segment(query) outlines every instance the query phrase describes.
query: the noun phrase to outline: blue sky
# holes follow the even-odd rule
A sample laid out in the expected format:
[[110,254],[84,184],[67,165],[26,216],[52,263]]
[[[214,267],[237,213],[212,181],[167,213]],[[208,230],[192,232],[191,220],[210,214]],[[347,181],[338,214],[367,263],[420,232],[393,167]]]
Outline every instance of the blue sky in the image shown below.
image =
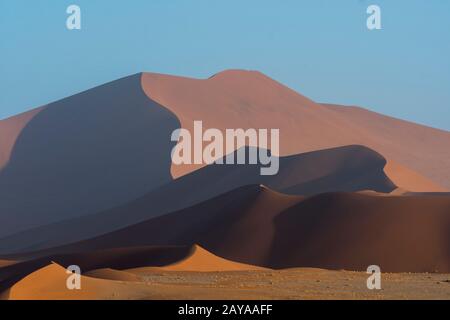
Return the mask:
[[[4,118],[133,73],[149,71],[196,77],[207,77],[221,70],[232,68],[259,70],[316,101],[366,106],[375,111],[440,128],[450,130],[450,1],[446,0],[276,0],[132,0],[128,1],[104,0],[0,0],[0,119]],[[66,8],[71,4],[80,5],[82,12],[82,31],[69,31],[66,27]],[[366,28],[366,8],[371,4],[380,5],[382,12],[382,30],[370,31]]]

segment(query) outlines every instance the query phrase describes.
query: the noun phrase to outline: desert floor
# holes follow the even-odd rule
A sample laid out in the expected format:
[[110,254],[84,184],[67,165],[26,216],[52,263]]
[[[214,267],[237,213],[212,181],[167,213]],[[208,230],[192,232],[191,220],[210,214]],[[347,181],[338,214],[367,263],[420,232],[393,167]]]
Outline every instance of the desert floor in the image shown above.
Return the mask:
[[[426,274],[390,273],[382,274],[382,290],[369,290],[366,286],[367,274],[363,272],[333,271],[318,269],[293,269],[278,271],[264,270],[217,272],[169,271],[151,268],[141,268],[122,271],[116,271],[109,269],[100,270],[90,275],[82,276],[82,290],[69,291],[65,288],[63,278],[51,285],[52,281],[45,281],[29,278],[25,282],[2,294],[3,299],[101,299],[110,300],[119,299],[123,300],[132,299],[186,299],[190,300],[201,299],[230,299],[234,300],[245,299],[383,299],[450,299],[450,274]],[[61,277],[64,270],[52,265],[40,271],[41,275],[46,273],[52,276],[48,280],[61,271]]]
[[378,290],[367,290],[366,282],[368,274],[360,272],[338,271],[331,271],[315,269],[293,269],[281,271],[246,271],[224,272],[161,272],[141,273],[142,277],[147,284],[159,286],[159,293],[155,296],[141,297],[145,298],[190,299],[312,299],[450,299],[450,274],[382,274],[382,288]]

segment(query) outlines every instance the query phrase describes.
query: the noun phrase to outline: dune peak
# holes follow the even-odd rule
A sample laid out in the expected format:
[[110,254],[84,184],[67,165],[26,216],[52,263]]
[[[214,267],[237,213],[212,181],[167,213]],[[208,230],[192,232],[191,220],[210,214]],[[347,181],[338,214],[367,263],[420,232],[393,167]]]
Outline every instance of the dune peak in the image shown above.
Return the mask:
[[252,76],[250,77],[261,76],[266,76],[261,72],[256,70],[242,69],[225,69],[227,70],[220,71],[209,77],[209,79],[218,78],[228,78],[243,77],[247,77]]

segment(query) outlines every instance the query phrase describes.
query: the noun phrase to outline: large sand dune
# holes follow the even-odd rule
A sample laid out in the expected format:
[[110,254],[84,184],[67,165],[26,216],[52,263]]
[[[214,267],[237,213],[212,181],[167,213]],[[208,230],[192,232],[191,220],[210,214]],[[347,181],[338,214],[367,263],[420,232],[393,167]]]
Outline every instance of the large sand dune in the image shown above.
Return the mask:
[[[352,144],[365,145],[379,152],[384,156],[449,188],[450,133],[387,117],[361,109],[317,104],[260,73],[233,70],[220,73],[209,79],[201,80],[147,73],[124,78],[0,122],[0,212],[13,212],[17,219],[5,219],[0,228],[0,235],[14,232],[56,221],[92,213],[129,201],[171,180],[170,171],[170,151],[173,144],[169,138],[172,131],[180,126],[190,128],[194,120],[203,120],[205,127],[223,128],[279,128],[281,135],[281,153],[286,155]],[[195,166],[171,166],[172,174],[176,177],[193,170]],[[408,189],[412,191],[443,191],[415,185]]]
[[378,152],[389,161],[393,161],[419,178],[411,179],[409,175],[397,174],[393,182],[407,190],[416,192],[443,191],[439,184],[450,188],[450,133],[383,116],[363,109],[318,104],[258,72],[230,70],[218,74],[208,79],[201,80],[147,73],[134,75],[92,89],[17,116],[0,121],[0,210],[2,221],[0,225],[0,237],[52,223],[95,213],[129,202],[154,190],[178,177],[198,168],[198,166],[172,166],[170,152],[174,144],[169,138],[173,130],[180,127],[191,128],[194,120],[203,120],[205,128],[280,128],[281,152],[283,156],[347,145],[364,145]]
[[384,196],[350,193],[327,193],[309,197],[283,195],[262,186],[255,185],[240,188],[195,206],[143,222],[108,234],[84,241],[23,256],[28,257],[44,256],[58,253],[83,252],[121,247],[180,245],[189,245],[197,243],[209,251],[221,257],[238,262],[272,268],[311,267],[334,269],[365,270],[369,265],[378,264],[386,272],[450,272],[450,197],[435,195],[405,196]]
[[[180,120],[183,128],[192,129],[194,120],[202,120],[205,127],[223,129],[232,127],[245,128],[280,128],[281,154],[286,155],[346,145],[357,144],[368,146],[385,156],[431,179],[439,185],[450,188],[450,132],[435,129],[381,115],[361,108],[318,104],[262,74],[254,71],[229,70],[217,74],[209,79],[195,79],[150,73],[144,73],[142,77],[142,86],[149,97],[172,111]],[[172,166],[172,174],[179,176],[194,169],[192,166]],[[425,189],[420,187],[414,191],[439,191]]]
[[387,193],[393,191],[396,187],[384,173],[383,168],[386,162],[381,155],[363,146],[346,146],[280,158],[280,172],[274,176],[261,176],[257,165],[211,165],[179,178],[133,201],[109,210],[97,214],[69,220],[20,233],[0,240],[0,252],[4,254],[21,251],[33,251],[93,237],[105,233],[167,213],[183,209],[244,185],[255,184],[264,184],[277,191],[290,194],[305,195],[336,191],[350,191],[370,190]]
[[15,117],[0,121],[0,237],[30,228],[110,208],[138,197],[172,180],[170,172],[170,151],[174,145],[169,138],[173,130],[179,127],[179,120],[163,107],[147,98],[140,85],[140,74],[106,84]]

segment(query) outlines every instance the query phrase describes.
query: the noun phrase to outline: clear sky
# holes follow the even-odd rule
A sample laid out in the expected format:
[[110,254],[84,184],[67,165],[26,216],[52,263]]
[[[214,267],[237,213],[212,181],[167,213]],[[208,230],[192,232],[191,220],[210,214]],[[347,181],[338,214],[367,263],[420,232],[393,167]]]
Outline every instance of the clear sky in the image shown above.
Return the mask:
[[[440,128],[450,130],[450,1],[446,0],[266,0],[70,0],[0,0],[0,119],[59,99],[121,77],[143,71],[149,71],[196,77],[207,77],[219,71],[230,68],[259,70],[316,101],[365,106],[372,110]],[[82,30],[69,31],[66,27],[66,8],[71,4],[80,5],[82,15]],[[369,31],[366,26],[366,9],[371,3],[381,6],[382,30]]]

